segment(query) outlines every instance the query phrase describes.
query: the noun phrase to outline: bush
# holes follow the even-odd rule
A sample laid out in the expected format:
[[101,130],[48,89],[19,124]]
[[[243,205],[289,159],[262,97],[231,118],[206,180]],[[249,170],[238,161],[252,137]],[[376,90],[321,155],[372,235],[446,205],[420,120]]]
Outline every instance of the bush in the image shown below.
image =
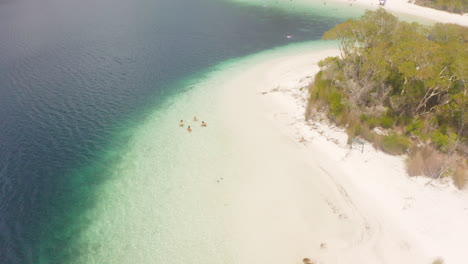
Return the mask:
[[348,137],[347,142],[347,144],[351,144],[352,143],[352,139],[359,135],[360,135],[362,128],[360,124],[358,122],[357,124],[353,124],[348,127],[347,132]]
[[372,142],[374,138],[374,134],[369,128],[367,125],[361,125],[360,127],[359,134],[362,138],[370,142]]
[[353,116],[343,104],[343,108],[338,116],[335,116],[334,119],[336,123],[337,124],[341,126],[351,127],[355,126],[355,120],[353,117]]
[[396,119],[396,124],[399,126],[404,126],[410,124],[413,119],[410,117],[408,117],[404,115],[398,115]]
[[342,102],[342,96],[340,93],[336,92],[332,92],[329,96],[328,98],[328,102],[330,107],[330,114],[335,117],[339,115],[343,110],[344,106]]
[[415,0],[415,4],[445,11],[462,14],[466,12],[467,10],[466,4],[465,4],[463,0]]
[[362,131],[362,127],[361,124],[358,124],[354,126],[354,135],[360,135]]
[[376,127],[378,126],[380,122],[379,119],[375,118],[367,118],[367,123],[371,129]]
[[405,153],[409,148],[411,144],[410,140],[403,136],[401,136],[395,133],[391,134],[383,137],[382,144],[382,148],[386,153],[397,155]]
[[334,89],[332,84],[330,81],[326,80],[322,77],[324,71],[320,71],[320,72],[316,74],[313,85],[312,86],[309,92],[310,92],[310,101],[314,101],[312,102],[318,101],[327,102],[330,94]]
[[442,151],[446,152],[452,148],[452,147],[455,143],[457,139],[457,135],[455,133],[449,132],[448,135],[442,132],[440,128],[432,133],[431,139],[435,146]]
[[328,57],[318,62],[318,66],[321,68],[328,66],[331,64],[335,64],[335,65],[339,66],[341,65],[339,57]]
[[321,71],[316,74],[313,84],[309,86],[309,94],[310,94],[306,111],[306,119],[310,118],[312,114],[314,109],[318,109],[329,104],[329,100],[330,94],[337,90],[330,81],[323,78],[323,71]]
[[362,122],[366,122],[368,118],[369,117],[365,114],[361,114],[359,117],[360,121]]
[[423,128],[424,124],[421,119],[415,119],[407,126],[406,131],[409,134],[413,134],[418,136],[421,135],[421,129]]
[[380,125],[384,128],[388,129],[393,127],[394,122],[395,122],[393,118],[389,116],[382,116],[380,120]]

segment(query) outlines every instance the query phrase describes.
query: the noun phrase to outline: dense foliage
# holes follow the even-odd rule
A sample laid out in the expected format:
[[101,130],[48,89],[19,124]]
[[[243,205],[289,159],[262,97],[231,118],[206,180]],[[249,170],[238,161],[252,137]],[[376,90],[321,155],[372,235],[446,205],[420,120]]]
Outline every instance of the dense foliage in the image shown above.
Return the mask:
[[[324,34],[323,38],[340,40],[341,57],[328,58],[320,62],[321,69],[311,90],[311,101],[315,106],[326,107],[329,117],[341,124],[347,126],[350,136],[360,136],[378,145],[389,153],[397,154],[406,152],[411,148],[410,137],[419,144],[432,141],[432,146],[440,151],[450,154],[462,151],[466,145],[467,130],[465,124],[468,119],[468,91],[467,87],[468,67],[468,28],[450,24],[437,24],[430,27],[414,23],[400,22],[397,18],[381,9],[374,11],[367,11],[360,20],[349,20],[342,24],[336,26]],[[385,135],[372,132],[376,126],[390,131]]]
[[433,8],[450,12],[464,14],[462,13],[468,12],[468,0],[416,0],[415,3],[422,6],[425,6]]

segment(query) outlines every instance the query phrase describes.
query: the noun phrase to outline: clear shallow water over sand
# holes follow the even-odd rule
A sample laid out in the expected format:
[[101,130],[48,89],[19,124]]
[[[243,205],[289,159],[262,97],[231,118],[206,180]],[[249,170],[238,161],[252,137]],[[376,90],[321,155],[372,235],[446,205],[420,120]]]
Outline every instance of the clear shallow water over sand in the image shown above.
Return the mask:
[[304,15],[312,17],[315,16],[343,17],[348,18],[356,18],[363,14],[362,6],[357,6],[352,2],[342,3],[344,2],[325,0],[320,1],[298,0],[290,1],[292,0],[226,0],[231,2],[253,7],[260,7],[268,10],[280,10],[298,15]]
[[[230,146],[236,146],[230,124],[216,111],[220,106],[212,103],[222,96],[208,86],[193,88],[218,62],[294,42],[319,39],[323,32],[346,19],[340,16],[302,15],[274,9],[233,4],[226,1],[203,0],[73,1],[41,1],[24,0],[0,2],[0,32],[3,37],[0,46],[0,192],[0,258],[5,263],[119,263],[155,261],[162,264],[167,258],[176,259],[181,247],[193,257],[218,256],[213,252],[229,252],[224,250],[231,247],[221,236],[226,228],[214,224],[218,231],[189,233],[197,223],[221,223],[210,207],[199,202],[209,200],[219,207],[225,206],[214,198],[220,189],[206,190],[206,183],[217,184],[215,175],[239,173],[243,160],[230,159],[239,153],[228,151]],[[173,119],[190,119],[196,114],[210,124],[206,130],[197,129],[189,136],[174,125]],[[224,253],[218,258],[229,259],[229,253]]]
[[364,10],[374,10],[377,8],[383,8],[393,14],[398,16],[400,20],[411,22],[416,22],[429,25],[438,22],[445,22],[439,19],[435,21],[428,18],[424,18],[408,11],[403,8],[398,9],[399,11],[395,11],[395,8],[381,7],[377,1],[361,1],[325,0],[318,1],[316,0],[253,0],[227,0],[232,2],[239,3],[246,6],[257,7],[261,7],[268,10],[281,10],[285,12],[302,16],[307,16],[311,17],[318,16],[328,16],[352,18],[359,18],[364,12]]
[[[260,240],[252,233],[251,238],[245,237],[245,225],[238,222],[250,223],[258,220],[248,218],[256,214],[249,214],[249,201],[243,201],[242,195],[263,190],[250,190],[250,184],[258,185],[259,180],[269,187],[286,175],[299,175],[305,171],[309,174],[322,173],[314,168],[304,170],[305,164],[300,160],[295,160],[289,139],[278,133],[270,123],[256,107],[250,90],[240,87],[238,92],[236,86],[249,85],[236,79],[244,70],[263,60],[284,54],[313,49],[320,50],[335,45],[328,42],[318,42],[305,45],[296,45],[251,56],[243,59],[230,61],[213,68],[206,77],[179,83],[193,87],[190,91],[169,98],[162,108],[149,115],[143,123],[132,130],[127,149],[120,151],[121,161],[113,164],[111,179],[99,187],[95,207],[87,212],[86,217],[93,220],[80,237],[78,245],[83,253],[75,263],[127,263],[133,261],[139,263],[179,263],[189,260],[195,263],[246,263],[265,252],[245,252],[258,246],[245,246]],[[179,119],[185,119],[185,127],[178,127]],[[194,129],[190,134],[185,130],[188,124]],[[201,120],[208,122],[208,127],[200,127]],[[199,122],[192,121],[194,114],[200,118]],[[279,201],[271,201],[273,206]],[[235,215],[240,211],[244,215]],[[272,234],[273,238],[279,234]]]
[[[295,160],[297,152],[290,147],[290,139],[282,136],[261,112],[256,112],[256,102],[245,88],[249,84],[236,79],[244,70],[266,59],[281,55],[314,49],[318,51],[336,45],[328,42],[318,41],[313,43],[285,47],[229,61],[174,82],[170,86],[183,92],[168,96],[158,106],[146,108],[144,119],[128,128],[116,132],[116,141],[122,133],[128,139],[114,155],[118,157],[106,169],[106,181],[94,189],[94,206],[82,214],[80,219],[88,219],[88,223],[74,240],[70,252],[78,252],[69,262],[78,263],[178,263],[189,261],[195,263],[254,263],[264,260],[268,263],[281,263],[276,259],[268,259],[264,251],[260,252],[254,249],[269,249],[260,243],[282,243],[274,240],[284,235],[283,243],[287,244],[287,234],[271,234],[272,237],[258,238],[255,230],[249,234],[251,222],[257,221],[258,212],[250,212],[256,207],[248,205],[258,201],[281,207],[281,196],[276,200],[263,200],[262,189],[252,189],[251,184],[257,187],[263,184],[276,187],[279,195],[283,188],[304,191],[300,186],[284,186],[283,175],[308,176],[322,173],[320,169],[300,160]],[[282,215],[265,215],[265,227],[280,222]],[[319,203],[314,210],[325,212],[328,208]],[[319,185],[308,195],[310,199],[320,191]],[[183,129],[177,125],[180,119],[186,121]],[[199,127],[202,120],[210,124],[205,128]],[[185,130],[189,124],[194,129],[191,134]],[[290,208],[290,214],[297,214],[296,208]],[[194,115],[199,117],[199,122],[191,121]],[[351,232],[346,236],[353,237],[357,234]],[[281,256],[277,251],[270,255]],[[234,88],[238,83],[240,92]],[[314,224],[311,216],[309,224]],[[307,215],[311,212],[299,212]],[[255,200],[248,200],[244,195]]]

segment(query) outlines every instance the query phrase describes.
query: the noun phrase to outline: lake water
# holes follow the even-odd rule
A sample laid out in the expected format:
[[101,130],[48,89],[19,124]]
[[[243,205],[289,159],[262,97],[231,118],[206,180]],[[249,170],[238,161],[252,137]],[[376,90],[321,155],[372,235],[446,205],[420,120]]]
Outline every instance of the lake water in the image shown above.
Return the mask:
[[[182,231],[197,227],[183,222],[183,217],[173,208],[197,208],[197,201],[184,199],[172,194],[172,188],[182,181],[190,179],[173,159],[174,154],[168,154],[174,147],[167,123],[157,119],[164,115],[178,118],[192,97],[205,97],[205,103],[211,98],[208,90],[198,87],[194,96],[194,87],[218,65],[227,60],[294,43],[318,40],[327,29],[360,12],[353,9],[346,10],[320,3],[308,10],[280,0],[282,9],[275,7],[275,1],[269,1],[267,5],[247,5],[221,0],[1,0],[0,5],[0,263],[180,263],[190,256],[195,263],[211,257],[213,263],[236,263],[221,253],[230,246],[223,242],[220,235],[200,237],[200,245],[191,244]],[[179,247],[193,249],[193,254],[178,254]],[[179,223],[180,232],[169,232],[173,223]],[[194,218],[208,225],[216,219]],[[142,161],[150,156],[153,160],[151,167]],[[193,182],[191,193],[196,193],[199,182]],[[131,177],[151,174],[151,178]],[[194,232],[192,238],[206,233]],[[146,205],[153,202],[158,205],[151,208]],[[144,190],[145,186],[159,188]],[[155,196],[144,195],[152,192]],[[153,218],[142,217],[149,214]]]

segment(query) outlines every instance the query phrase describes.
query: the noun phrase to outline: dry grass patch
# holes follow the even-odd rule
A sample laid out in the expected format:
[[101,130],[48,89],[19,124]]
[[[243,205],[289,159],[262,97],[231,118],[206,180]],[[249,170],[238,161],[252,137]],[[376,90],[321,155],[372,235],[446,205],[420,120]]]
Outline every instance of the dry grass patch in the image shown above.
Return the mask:
[[440,152],[429,146],[427,146],[423,148],[422,152],[422,156],[424,159],[425,164],[424,169],[424,174],[430,177],[438,177],[441,172],[447,157],[446,156],[446,155]]
[[460,189],[464,188],[465,185],[468,178],[468,167],[465,162],[461,164],[459,164],[456,168],[453,176],[454,182],[455,185]]
[[416,148],[411,151],[411,153],[406,162],[407,169],[409,176],[420,176],[425,175],[431,177],[438,177],[444,165],[446,159],[446,155],[438,151],[430,146],[425,146],[421,148]]
[[422,156],[421,151],[416,150],[411,156],[409,156],[406,162],[407,170],[409,176],[419,176],[424,175],[425,162]]
[[372,140],[372,144],[375,149],[381,150],[383,145],[383,137],[382,135],[378,135],[374,133],[373,132]]
[[444,263],[443,259],[439,258],[435,259],[432,263],[433,264],[443,264]]
[[363,124],[361,127],[360,132],[360,136],[364,139],[369,142],[373,142],[375,135],[375,134],[367,125]]
[[410,155],[406,161],[407,172],[409,176],[420,176],[425,175],[433,178],[441,176],[441,172],[443,176],[452,176],[454,183],[459,189],[463,189],[465,187],[468,180],[468,162],[466,158],[456,155],[450,158],[448,155],[437,150],[431,146],[427,145],[419,148],[413,148],[410,153]]

